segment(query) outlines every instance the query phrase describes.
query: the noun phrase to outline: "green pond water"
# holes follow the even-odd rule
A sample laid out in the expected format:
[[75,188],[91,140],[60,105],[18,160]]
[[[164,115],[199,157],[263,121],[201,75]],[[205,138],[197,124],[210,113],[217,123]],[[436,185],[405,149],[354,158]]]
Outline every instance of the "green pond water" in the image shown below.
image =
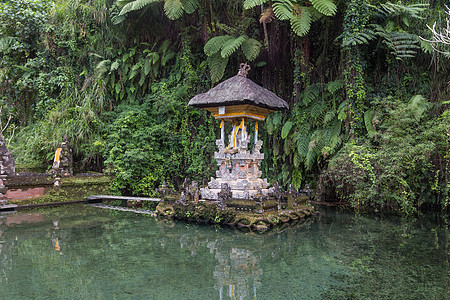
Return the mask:
[[368,216],[358,216],[338,210],[321,210],[319,215],[305,223],[296,225],[278,232],[273,231],[264,235],[240,232],[235,229],[167,221],[127,212],[123,212],[78,205],[29,211],[0,216],[0,299],[312,299],[449,299],[449,242],[448,219],[444,216],[432,215],[410,220],[395,218]]

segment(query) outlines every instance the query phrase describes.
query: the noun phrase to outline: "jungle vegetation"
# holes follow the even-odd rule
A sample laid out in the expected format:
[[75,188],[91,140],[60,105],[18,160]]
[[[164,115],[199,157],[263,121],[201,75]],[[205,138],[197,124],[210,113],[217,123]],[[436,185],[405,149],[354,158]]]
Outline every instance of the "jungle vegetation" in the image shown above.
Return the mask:
[[289,103],[290,110],[273,114],[266,120],[263,132],[265,159],[262,173],[270,180],[276,180],[286,187],[291,184],[300,189],[306,183],[315,189],[317,199],[348,204],[357,209],[389,210],[411,215],[421,209],[449,209],[450,136],[449,95],[450,47],[443,41],[437,41],[433,33],[445,32],[448,18],[444,0],[412,0],[394,1],[372,0],[91,0],[0,0],[0,82],[1,130],[18,163],[50,168],[55,148],[65,134],[69,135],[74,151],[77,171],[112,171],[116,174],[112,189],[118,193],[152,195],[163,180],[176,188],[187,178],[203,182],[214,174],[215,164],[212,158],[219,126],[207,113],[187,106],[190,98],[237,73],[239,63],[247,61],[252,67],[249,78],[275,92]]

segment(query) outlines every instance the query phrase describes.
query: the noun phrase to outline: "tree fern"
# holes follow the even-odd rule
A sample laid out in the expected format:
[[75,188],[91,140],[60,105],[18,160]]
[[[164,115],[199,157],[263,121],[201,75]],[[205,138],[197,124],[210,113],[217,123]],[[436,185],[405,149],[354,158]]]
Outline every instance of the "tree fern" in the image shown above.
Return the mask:
[[336,5],[330,0],[310,0],[311,3],[315,9],[324,15],[328,16],[332,16],[336,14],[337,9]]
[[181,1],[182,0],[165,0],[164,5],[164,9],[165,13],[169,19],[173,20],[177,19],[182,16],[183,12],[183,5]]
[[227,58],[237,50],[244,42],[244,41],[249,38],[245,35],[244,35],[239,36],[239,37],[227,40],[223,45],[221,52],[221,56],[224,58]]
[[267,0],[244,0],[244,1],[243,5],[244,9],[250,9],[254,7],[258,6],[267,2],[269,1]]
[[134,11],[139,10],[150,4],[158,2],[161,2],[161,0],[136,0],[134,1],[120,0],[117,2],[119,6],[123,6],[121,12],[120,10],[119,16]]
[[232,39],[233,37],[229,35],[224,35],[222,36],[217,36],[212,38],[206,43],[204,47],[204,51],[207,56],[210,56],[218,52],[228,40]]
[[228,62],[228,58],[226,58],[222,57],[220,53],[216,53],[209,57],[208,58],[208,64],[210,68],[210,71],[211,79],[213,83],[217,82],[222,78],[226,68]]
[[262,45],[260,42],[255,39],[251,38],[248,38],[242,43],[241,48],[246,58],[250,61],[252,61],[256,59],[260,52]]
[[290,21],[292,30],[299,36],[303,36],[307,34],[309,31],[311,26],[312,20],[311,15],[310,8],[302,6],[300,7],[296,7],[294,15],[291,17]]
[[181,0],[181,1],[183,5],[184,10],[187,14],[191,14],[195,12],[195,11],[199,6],[199,4],[197,0]]
[[280,20],[288,20],[292,18],[293,16],[293,5],[291,1],[287,0],[279,0],[273,4],[273,10],[276,17]]

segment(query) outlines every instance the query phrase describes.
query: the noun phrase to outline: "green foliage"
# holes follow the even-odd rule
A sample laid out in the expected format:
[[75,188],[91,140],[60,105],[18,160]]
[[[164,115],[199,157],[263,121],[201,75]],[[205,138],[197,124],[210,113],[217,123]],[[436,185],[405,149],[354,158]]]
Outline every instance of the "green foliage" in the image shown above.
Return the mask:
[[379,131],[371,133],[374,139],[355,144],[349,143],[331,160],[326,171],[322,173],[319,193],[323,198],[331,190],[335,190],[339,199],[349,202],[354,208],[361,209],[370,207],[400,211],[404,214],[412,214],[422,206],[445,208],[448,204],[449,188],[445,178],[442,174],[448,172],[448,165],[432,158],[443,157],[448,149],[446,134],[450,124],[448,119],[440,122],[428,118],[426,113],[430,108],[430,104],[423,96],[414,96],[407,104],[389,97],[375,104],[378,111],[384,111],[382,123],[378,125]]
[[337,8],[335,4],[331,1],[325,0],[311,0],[311,2],[314,8],[318,11],[324,15],[328,16],[332,16],[336,14],[337,10]]
[[[169,19],[174,20],[178,19],[182,16],[184,12],[191,14],[198,8],[199,4],[197,0],[118,0],[117,5],[122,8],[118,16],[122,16],[132,12],[141,10],[145,8],[146,10],[152,4],[160,2],[164,2],[164,11],[166,15]],[[120,19],[119,23],[123,21],[125,19]]]
[[[338,187],[323,183],[323,187],[334,188],[356,207],[391,207],[408,213],[423,204],[446,207],[448,202],[448,139],[443,139],[448,133],[448,59],[431,51],[434,47],[422,40],[423,53],[419,51],[418,35],[431,38],[425,24],[442,23],[445,17],[441,2],[376,1],[288,0],[201,1],[195,0],[77,1],[15,0],[0,2],[0,104],[3,108],[0,118],[5,124],[11,114],[10,127],[3,132],[17,161],[50,166],[55,148],[64,134],[68,134],[75,153],[75,165],[80,171],[90,169],[101,171],[107,159],[108,169],[117,171],[115,191],[138,194],[152,194],[163,178],[175,187],[186,177],[202,180],[212,175],[216,167],[211,158],[214,151],[215,124],[209,114],[185,106],[188,100],[224,77],[236,74],[236,66],[245,61],[252,61],[251,79],[288,101],[291,111],[270,114],[260,132],[266,158],[262,165],[264,176],[300,188],[306,183],[316,188],[319,174],[334,174],[337,185],[342,178],[349,181]],[[386,201],[389,188],[393,196]]]
[[[310,1],[296,0],[277,0],[272,3],[273,12],[277,19],[283,21],[289,19],[293,32],[299,36],[304,36],[309,33],[312,22],[318,19],[322,16],[334,16],[337,11],[337,5],[331,0],[314,0]],[[244,0],[244,9],[250,9],[267,2],[263,0]]]
[[[336,81],[326,84],[318,84],[312,85],[305,89],[300,96],[304,100],[300,103],[296,104],[283,123],[280,113],[267,118],[265,127],[269,135],[274,138],[274,142],[267,145],[265,150],[280,167],[276,169],[270,170],[266,167],[265,171],[285,186],[291,183],[299,190],[307,177],[308,173],[323,164],[326,158],[333,155],[339,148],[343,140],[342,121],[338,117],[337,104],[343,99],[342,90],[343,86],[341,81]],[[279,141],[275,141],[275,136],[281,136],[283,147],[281,152]]]
[[260,42],[245,35],[240,35],[239,37],[235,37],[228,35],[224,35],[222,36],[217,36],[212,38],[205,44],[204,49],[205,54],[208,56],[208,64],[210,68],[210,73],[212,82],[218,82],[223,76],[228,63],[228,58],[240,48],[247,60],[252,61],[256,59],[262,46]]

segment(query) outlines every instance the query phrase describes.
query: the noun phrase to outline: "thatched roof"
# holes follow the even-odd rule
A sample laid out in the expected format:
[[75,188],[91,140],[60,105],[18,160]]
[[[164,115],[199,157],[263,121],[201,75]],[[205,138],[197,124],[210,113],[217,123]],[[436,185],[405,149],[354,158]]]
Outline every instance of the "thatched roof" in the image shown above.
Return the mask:
[[289,108],[288,103],[270,91],[258,85],[251,80],[241,75],[237,75],[224,81],[208,91],[208,92],[197,95],[190,100],[188,104],[189,105],[200,108],[235,105],[251,104],[257,106],[276,110],[280,110]]

